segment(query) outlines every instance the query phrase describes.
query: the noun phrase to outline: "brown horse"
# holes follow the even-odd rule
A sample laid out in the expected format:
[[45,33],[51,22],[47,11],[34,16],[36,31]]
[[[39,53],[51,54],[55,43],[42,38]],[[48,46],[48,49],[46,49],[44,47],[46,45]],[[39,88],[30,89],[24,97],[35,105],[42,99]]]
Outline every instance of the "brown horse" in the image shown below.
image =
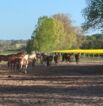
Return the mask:
[[8,60],[6,55],[0,55],[0,62],[3,61],[7,61]]
[[35,65],[35,62],[37,58],[36,55],[36,53],[33,53],[29,55],[30,54],[26,54],[23,52],[18,52],[20,53],[5,55],[0,55],[0,61],[7,61],[8,65],[8,69],[9,67],[12,72],[12,70],[25,71],[23,72],[27,73],[27,68],[30,62],[33,64],[31,65]]
[[19,62],[21,58],[25,55],[24,52],[18,52],[20,53],[7,55],[8,67],[12,70],[19,68],[18,67]]

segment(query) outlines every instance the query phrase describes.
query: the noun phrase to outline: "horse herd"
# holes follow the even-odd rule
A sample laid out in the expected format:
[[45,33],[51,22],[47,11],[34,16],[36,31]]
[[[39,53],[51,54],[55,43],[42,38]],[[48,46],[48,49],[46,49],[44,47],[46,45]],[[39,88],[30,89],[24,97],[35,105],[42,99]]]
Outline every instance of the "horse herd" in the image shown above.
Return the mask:
[[[27,73],[27,69],[31,64],[31,66],[35,66],[35,63],[44,64],[48,65],[47,66],[51,65],[52,61],[53,62],[56,64],[60,61],[60,54],[56,53],[52,54],[38,53],[34,53],[28,54],[24,52],[19,52],[15,54],[4,55],[0,55],[0,62],[2,61],[6,61],[9,69],[12,71],[12,70],[23,71],[25,73]],[[70,62],[72,54],[63,54],[61,55],[62,57],[62,61],[68,61]],[[77,57],[75,54],[76,58],[77,63],[79,59],[79,55],[77,53]]]
[[8,66],[8,68],[12,69],[10,70],[15,70],[22,71],[23,70],[26,74],[27,72],[27,68],[30,62],[36,60],[36,54],[34,54],[30,55],[23,52],[18,52],[20,53],[6,55],[0,55],[0,63],[2,61],[6,61]]
[[6,61],[7,63],[8,68],[12,71],[14,70],[17,71],[24,71],[22,72],[27,73],[27,69],[29,65],[34,66],[36,62],[40,63],[41,64],[46,64],[48,67],[50,65],[54,57],[56,59],[54,59],[56,62],[57,64],[57,58],[56,54],[53,58],[53,55],[48,55],[44,53],[36,53],[28,54],[24,52],[19,52],[15,54],[4,55],[0,55],[0,63],[2,61]]

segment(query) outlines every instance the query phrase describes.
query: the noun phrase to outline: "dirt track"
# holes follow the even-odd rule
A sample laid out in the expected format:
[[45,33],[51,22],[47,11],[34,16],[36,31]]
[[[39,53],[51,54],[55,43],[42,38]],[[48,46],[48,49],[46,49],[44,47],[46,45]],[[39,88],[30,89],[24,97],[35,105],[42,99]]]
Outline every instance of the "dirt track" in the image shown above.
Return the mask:
[[10,72],[5,65],[1,65],[0,68],[0,106],[103,106],[103,64],[99,65],[95,64],[96,65],[91,64],[87,65],[88,64],[81,64],[75,65],[77,64],[70,64],[72,65],[54,66],[47,67],[45,66],[36,66],[33,68],[29,68],[28,70],[28,74],[26,74],[19,72]]

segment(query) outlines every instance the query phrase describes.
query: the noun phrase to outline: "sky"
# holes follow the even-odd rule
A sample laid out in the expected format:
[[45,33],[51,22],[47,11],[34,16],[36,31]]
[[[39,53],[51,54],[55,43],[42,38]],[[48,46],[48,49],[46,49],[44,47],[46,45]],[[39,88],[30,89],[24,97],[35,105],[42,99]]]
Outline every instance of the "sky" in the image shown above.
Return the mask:
[[66,14],[66,15],[70,16],[70,17],[72,21],[74,26],[81,26],[81,25],[84,21],[84,17],[82,15],[82,11],[86,6],[86,0],[0,0],[0,40],[8,40],[25,39],[30,39],[32,34],[33,30],[35,30],[35,26],[37,23],[39,17],[42,16],[51,16],[55,14],[62,13]]

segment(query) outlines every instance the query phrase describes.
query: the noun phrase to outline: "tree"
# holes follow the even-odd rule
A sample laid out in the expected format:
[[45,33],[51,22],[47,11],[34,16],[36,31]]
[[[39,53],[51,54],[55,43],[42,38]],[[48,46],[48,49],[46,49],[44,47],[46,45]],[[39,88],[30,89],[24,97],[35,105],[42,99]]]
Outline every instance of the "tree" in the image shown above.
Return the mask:
[[57,20],[58,20],[63,24],[65,33],[64,40],[64,44],[63,42],[64,46],[64,49],[68,49],[79,48],[83,40],[82,41],[83,37],[82,35],[83,35],[82,31],[78,28],[73,26],[72,23],[72,21],[71,21],[69,16],[64,14],[57,14],[52,17]]
[[103,25],[103,0],[87,0],[88,2],[87,1],[88,5],[83,11],[83,14],[85,18],[85,21],[83,25],[83,29],[86,30],[90,29],[91,28],[97,28],[102,29]]
[[84,43],[85,39],[83,32],[81,28],[76,27],[75,29],[76,35],[76,41],[75,41],[73,46],[75,47],[73,48],[79,49],[83,43]]
[[36,49],[40,51],[48,51],[51,49],[49,48],[53,49],[50,47],[51,44],[53,44],[53,40],[50,39],[53,37],[52,31],[53,33],[53,20],[51,18],[45,17],[40,17],[38,20],[37,28],[36,28],[34,36],[33,34],[34,38],[34,44]]
[[86,35],[85,41],[82,45],[81,48],[84,49],[102,49],[103,47],[103,34],[93,34],[95,35],[87,36]]
[[49,17],[45,17],[47,16],[43,17],[40,17],[38,20],[38,22],[36,30],[34,31],[32,36],[33,40],[33,45],[35,45],[35,49],[39,51],[47,52],[53,50],[57,49],[61,49],[62,47],[63,38],[64,34],[64,29],[62,23],[60,21],[53,19]]
[[54,44],[53,50],[59,50],[64,49],[65,41],[65,33],[63,25],[59,20],[55,19],[53,19],[53,24],[54,22],[53,26],[53,30],[55,38],[54,39],[55,43]]
[[31,53],[33,50],[33,40],[31,39],[32,40],[28,40],[27,43],[26,49],[27,53]]
[[[80,47],[82,39],[81,39],[82,37],[81,32],[78,28],[73,26],[71,22],[71,21],[67,15],[62,14],[59,14],[55,15],[53,17],[49,17],[45,16],[39,18],[35,29],[33,32],[30,42],[28,42],[28,50],[34,50],[42,52],[49,52],[55,50],[71,49],[78,48]],[[33,45],[30,47],[29,49],[29,45]]]

